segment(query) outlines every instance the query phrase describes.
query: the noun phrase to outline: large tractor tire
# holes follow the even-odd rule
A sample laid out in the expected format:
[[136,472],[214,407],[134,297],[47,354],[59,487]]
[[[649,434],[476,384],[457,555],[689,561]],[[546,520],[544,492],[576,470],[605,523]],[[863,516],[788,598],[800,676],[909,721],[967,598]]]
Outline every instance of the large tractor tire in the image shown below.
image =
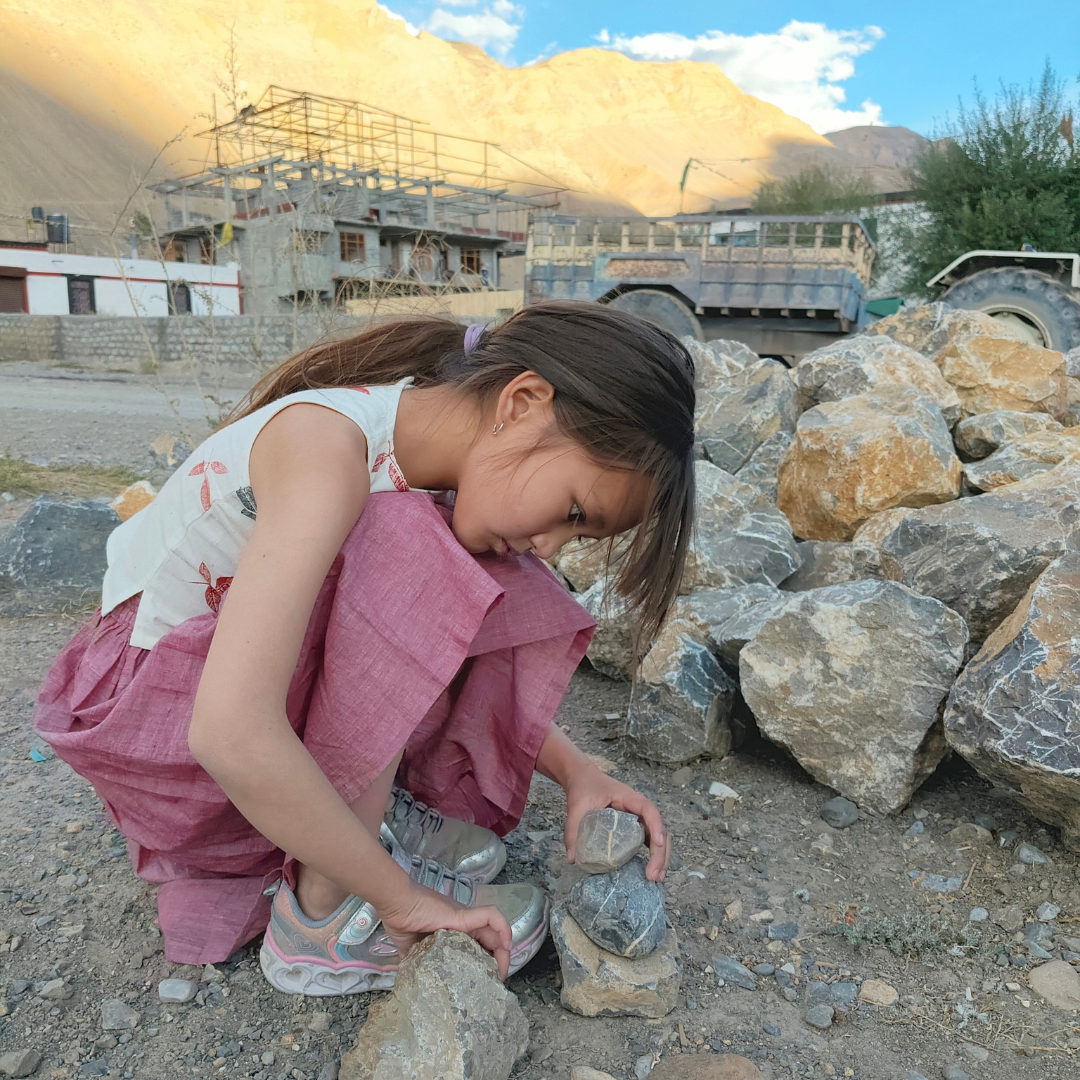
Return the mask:
[[1001,320],[1028,339],[1051,349],[1066,352],[1080,344],[1080,299],[1077,294],[1053,278],[1036,270],[1013,267],[1000,267],[980,271],[952,286],[940,299],[955,307],[982,311]]
[[609,306],[628,312],[654,324],[680,338],[690,336],[701,342],[704,338],[700,322],[688,305],[672,294],[658,289],[642,288],[628,291],[620,294],[609,301]]

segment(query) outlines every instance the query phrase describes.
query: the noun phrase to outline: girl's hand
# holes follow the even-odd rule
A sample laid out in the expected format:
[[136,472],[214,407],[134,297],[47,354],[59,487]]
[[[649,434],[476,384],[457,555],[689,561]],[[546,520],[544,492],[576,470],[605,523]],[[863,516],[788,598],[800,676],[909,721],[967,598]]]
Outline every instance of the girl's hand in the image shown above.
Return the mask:
[[397,949],[400,957],[404,958],[409,949],[426,935],[442,929],[466,932],[497,960],[500,980],[507,978],[512,942],[511,929],[505,917],[494,907],[468,908],[456,901],[423,886],[412,884],[402,897],[399,905],[378,912],[387,933]]
[[576,862],[576,845],[580,823],[589,810],[610,808],[637,816],[643,825],[651,854],[645,874],[650,881],[661,882],[665,879],[670,857],[670,841],[658,809],[652,802],[628,786],[606,775],[593,762],[587,762],[567,776],[564,786],[567,799],[567,813],[564,839],[569,862]]

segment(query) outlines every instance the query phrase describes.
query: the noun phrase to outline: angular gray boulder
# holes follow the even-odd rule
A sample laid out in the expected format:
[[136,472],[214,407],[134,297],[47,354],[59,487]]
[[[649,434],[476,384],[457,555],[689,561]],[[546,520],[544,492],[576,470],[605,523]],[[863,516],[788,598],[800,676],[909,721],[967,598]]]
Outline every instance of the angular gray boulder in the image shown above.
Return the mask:
[[953,434],[955,445],[962,458],[966,460],[975,461],[988,457],[1011,440],[1040,431],[1063,431],[1062,425],[1047,413],[1027,413],[1008,410],[997,410],[968,417],[956,425]]
[[879,543],[881,575],[949,605],[967,621],[973,643],[977,645],[1014,609],[1036,578],[1060,555],[1080,545],[1080,489],[1075,484],[1013,492],[1009,487],[948,504],[907,511]]
[[634,642],[635,624],[630,616],[627,602],[616,593],[609,579],[602,577],[583,593],[575,594],[575,598],[598,623],[586,654],[587,658],[597,671],[611,678],[623,680],[630,680],[634,661]]
[[1008,441],[985,459],[967,464],[963,468],[965,479],[970,487],[979,491],[986,491],[1035,476],[1067,461],[1080,462],[1080,430],[1073,434],[1066,430],[1052,431],[1035,431]]
[[695,424],[696,439],[704,448],[709,460],[730,474],[742,467],[765,441],[781,432],[794,432],[799,413],[796,389],[786,366],[771,360],[761,360],[713,388],[698,390]]
[[788,518],[756,489],[737,480],[727,472],[706,461],[696,461],[695,465],[696,497],[695,529],[690,544],[681,592],[687,594],[697,589],[736,586],[759,582],[777,584],[799,568],[797,545]]
[[833,343],[805,355],[793,373],[799,393],[799,405],[803,411],[825,402],[836,401],[885,387],[905,384],[914,386],[937,403],[947,424],[951,427],[959,418],[961,409],[958,394],[945,380],[932,360],[911,348],[886,336],[862,335]]
[[0,615],[15,617],[40,612],[57,610],[67,606],[92,607],[98,601],[107,564],[106,545],[109,534],[121,523],[115,511],[106,505],[85,499],[58,500],[44,495],[36,499],[0,542]]
[[722,339],[715,339],[706,343],[685,336],[681,341],[690,353],[695,365],[695,385],[698,390],[709,390],[721,385],[739,372],[759,361],[759,357],[749,347],[738,341]]
[[939,762],[946,749],[939,719],[943,702],[962,662],[968,635],[964,621],[942,603],[892,582],[860,581],[795,594],[781,614],[765,622],[741,652],[739,666],[742,692],[764,735],[788,749],[811,775],[861,806],[888,813],[900,810]]
[[777,492],[779,467],[793,441],[793,433],[782,430],[761,444],[742,467],[735,473],[737,479],[753,487],[771,503],[775,503]]
[[944,721],[947,741],[981,774],[1008,791],[1035,816],[1060,828],[1065,845],[1080,852],[1080,682],[1080,553],[1070,552],[1051,563],[1031,586],[1013,612],[1000,623],[962,673],[949,695]]
[[721,757],[733,747],[733,735],[730,722],[737,692],[735,685],[707,646],[698,639],[698,630],[691,624],[675,621],[669,623],[643,659],[639,678],[635,683],[627,720],[627,737],[633,752],[651,761],[676,764],[701,756]]
[[810,540],[799,543],[798,549],[803,564],[793,575],[780,584],[782,591],[801,592],[859,579],[868,575],[860,572],[855,563],[855,548],[851,542]]

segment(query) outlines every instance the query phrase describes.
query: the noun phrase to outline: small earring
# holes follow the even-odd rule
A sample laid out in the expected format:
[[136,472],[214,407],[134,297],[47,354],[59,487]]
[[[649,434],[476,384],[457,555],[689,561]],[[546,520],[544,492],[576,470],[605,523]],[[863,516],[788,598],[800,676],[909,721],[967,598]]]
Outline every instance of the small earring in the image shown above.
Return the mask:
[[505,423],[501,422],[496,425],[493,425],[493,431],[492,433],[495,437],[503,428]]

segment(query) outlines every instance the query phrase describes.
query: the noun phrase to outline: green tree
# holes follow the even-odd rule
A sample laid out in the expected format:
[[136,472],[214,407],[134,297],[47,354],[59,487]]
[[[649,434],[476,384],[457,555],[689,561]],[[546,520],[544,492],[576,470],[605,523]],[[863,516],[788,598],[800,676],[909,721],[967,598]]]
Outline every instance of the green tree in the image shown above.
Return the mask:
[[770,180],[763,183],[754,196],[752,208],[756,213],[773,215],[802,214],[853,213],[873,202],[874,188],[868,177],[845,173],[813,164],[788,178]]
[[905,270],[904,290],[914,295],[927,295],[925,282],[963,252],[976,249],[1017,250],[1026,242],[1043,251],[1080,251],[1080,149],[1073,140],[1065,83],[1047,65],[1039,82],[1028,87],[1002,86],[992,103],[978,92],[970,109],[961,104],[953,129],[931,143],[918,157],[912,171],[912,189],[922,206],[899,219],[893,235],[893,247]]

